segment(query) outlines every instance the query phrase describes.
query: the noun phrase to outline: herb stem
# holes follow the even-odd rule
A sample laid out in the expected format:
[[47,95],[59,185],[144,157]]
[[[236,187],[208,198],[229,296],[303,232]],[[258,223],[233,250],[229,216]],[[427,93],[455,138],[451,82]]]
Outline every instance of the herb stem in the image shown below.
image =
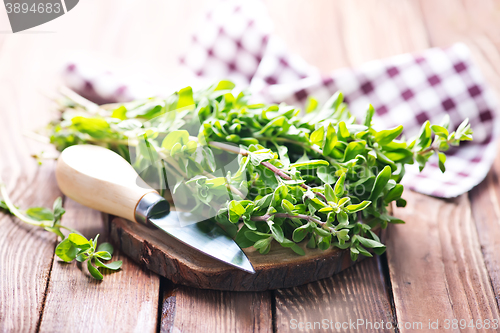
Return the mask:
[[48,227],[52,226],[53,221],[37,221],[26,216],[12,203],[9,196],[5,185],[0,176],[0,194],[2,198],[12,214],[22,221],[28,224],[39,227]]
[[[248,156],[250,152],[244,149],[223,143],[219,142],[211,141],[207,143],[209,146],[216,147],[223,150],[237,154],[240,154],[244,156]],[[280,169],[276,167],[266,160],[260,163],[262,165],[270,170],[275,174],[281,178],[287,180],[292,180],[292,178],[285,173]],[[315,194],[321,198],[326,202],[328,201],[325,196],[321,193],[315,192]],[[311,190],[311,187],[305,184],[300,184],[301,187],[307,190]]]
[[311,216],[303,214],[299,214],[295,215],[284,213],[277,213],[273,214],[266,214],[261,216],[257,216],[251,217],[251,220],[256,221],[267,221],[270,217],[274,216],[280,218],[296,218],[303,219],[305,220],[314,222],[322,226],[323,226],[327,223],[322,221],[321,221]]
[[415,152],[420,155],[424,155],[431,151],[439,152],[437,151],[439,151],[438,147],[437,147],[433,145],[429,146],[431,147],[428,147],[421,151]]
[[309,149],[315,152],[323,157],[328,160],[331,164],[338,165],[339,165],[337,161],[330,157],[325,155],[324,154],[322,149],[315,145],[307,145],[301,142],[296,141],[291,139],[280,137],[273,138],[267,137],[258,137],[257,139],[261,140],[272,141],[285,142],[297,145],[303,148],[304,149]]
[[75,229],[74,229],[70,227],[68,227],[64,225],[59,224],[57,225],[60,229],[61,228],[65,229],[71,232],[72,233],[82,234],[80,232]]

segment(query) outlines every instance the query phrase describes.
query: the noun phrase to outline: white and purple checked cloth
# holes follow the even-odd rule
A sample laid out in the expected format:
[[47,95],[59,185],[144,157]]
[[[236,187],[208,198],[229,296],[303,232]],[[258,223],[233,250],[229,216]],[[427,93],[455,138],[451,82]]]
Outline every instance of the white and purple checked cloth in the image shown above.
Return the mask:
[[[229,2],[223,1],[206,14],[197,33],[193,35],[190,49],[179,60],[193,73],[204,80],[231,79],[241,87],[248,87],[256,100],[268,102],[284,102],[294,105],[302,105],[310,94],[323,103],[336,91],[342,91],[352,113],[361,120],[370,102],[376,110],[374,124],[377,129],[388,128],[403,124],[405,137],[410,137],[417,134],[421,125],[428,119],[433,123],[439,123],[445,114],[449,114],[451,121],[450,128],[455,129],[463,119],[468,118],[474,131],[474,141],[464,143],[458,148],[452,148],[447,154],[446,173],[440,173],[436,158],[431,159],[421,174],[416,165],[409,166],[403,182],[405,186],[422,193],[445,198],[454,197],[466,192],[483,180],[491,166],[496,154],[496,141],[499,131],[496,100],[477,68],[471,61],[469,51],[464,44],[456,44],[447,49],[436,48],[427,50],[419,54],[406,54],[369,62],[359,67],[341,69],[325,75],[296,55],[289,53],[282,41],[272,34],[272,24],[261,2]],[[64,76],[69,87],[95,102],[121,102],[160,94],[161,87],[120,79],[112,72],[96,70],[92,62],[70,62],[66,67]]]

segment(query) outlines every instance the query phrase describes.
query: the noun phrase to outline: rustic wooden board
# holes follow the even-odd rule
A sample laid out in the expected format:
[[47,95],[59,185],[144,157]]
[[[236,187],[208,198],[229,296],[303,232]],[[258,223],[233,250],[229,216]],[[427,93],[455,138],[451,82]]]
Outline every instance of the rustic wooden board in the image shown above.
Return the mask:
[[177,285],[167,284],[163,293],[162,310],[160,332],[261,332],[272,332],[272,292],[236,292],[226,291],[204,290]]
[[[439,327],[443,329],[446,319],[465,319],[467,323],[500,318],[495,298],[481,251],[475,224],[471,214],[470,204],[466,194],[451,200],[437,199],[410,191],[405,191],[404,197],[408,200],[407,208],[395,210],[395,215],[408,223],[404,225],[393,225],[388,228],[388,261],[398,322],[421,322],[424,328],[432,321],[439,319]],[[402,328],[401,332],[411,332],[411,329]]]
[[[363,261],[335,276],[295,288],[275,290],[275,302],[276,306],[275,325],[276,332],[317,331],[356,332],[392,332],[395,330],[384,324],[384,328],[380,329],[381,322],[393,324],[393,317],[389,297],[386,290],[386,283],[381,272],[379,257],[374,257]],[[358,320],[363,320],[365,324],[358,326]],[[356,323],[355,330],[351,325],[352,321]],[[377,321],[379,326],[372,327]],[[372,323],[371,327],[368,322]]]
[[[56,238],[55,234],[50,234],[38,228],[26,225],[14,218],[0,212],[0,332],[25,331],[35,331],[39,323],[40,314],[43,310],[47,280],[50,273]],[[0,172],[13,201],[22,208],[33,206],[47,206],[51,207],[53,202],[60,194],[55,181],[53,170],[54,164],[48,163],[40,167],[30,156],[33,149],[40,149],[39,145],[28,143],[22,136],[22,130],[33,126],[35,121],[44,121],[43,117],[34,117],[36,110],[23,107],[17,98],[16,87],[18,83],[6,79],[8,73],[0,68]],[[0,64],[10,61],[5,56],[0,58]]]
[[[113,256],[113,260],[123,260],[123,265],[121,271],[115,272],[104,272],[104,281],[97,281],[90,276],[85,265],[78,265],[74,263],[67,264],[55,258],[50,276],[45,305],[40,327],[41,332],[84,331],[88,321],[99,325],[99,331],[108,332],[120,331],[135,332],[155,332],[157,327],[159,287],[159,278],[156,274],[142,269],[117,250]],[[80,205],[70,199],[66,199],[65,206],[67,212],[62,220],[64,224],[79,230],[87,237],[94,237],[99,233],[100,243],[106,240],[107,215]]]
[[278,244],[273,244],[271,252],[266,255],[261,255],[252,248],[244,249],[256,272],[252,274],[237,269],[200,253],[157,229],[148,228],[142,225],[120,218],[115,218],[112,222],[110,235],[112,240],[127,255],[145,267],[167,278],[176,283],[203,289],[242,291],[260,291],[297,286],[331,276],[353,265],[349,251],[334,248],[324,251],[317,249],[308,249],[302,244],[306,252],[305,256],[298,255],[289,249],[282,247]]

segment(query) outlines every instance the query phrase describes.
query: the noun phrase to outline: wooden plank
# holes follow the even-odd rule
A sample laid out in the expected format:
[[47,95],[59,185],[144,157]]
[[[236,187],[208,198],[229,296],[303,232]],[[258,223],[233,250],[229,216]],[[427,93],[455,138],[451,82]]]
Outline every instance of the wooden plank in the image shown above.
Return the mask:
[[[103,281],[97,281],[90,276],[86,268],[75,263],[67,264],[55,259],[50,277],[45,305],[40,327],[40,332],[87,331],[88,325],[99,331],[112,332],[116,331],[137,332],[156,332],[157,325],[159,286],[159,279],[157,275],[147,270],[142,269],[117,251],[113,256],[113,260],[123,260],[122,269],[118,272],[105,274]],[[93,237],[98,233],[102,235],[98,238],[102,242],[106,238],[107,216],[99,212],[80,205],[70,199],[66,199],[65,207],[67,212],[63,219],[63,223],[80,231],[87,237]]]
[[484,181],[472,190],[469,195],[471,201],[473,217],[475,221],[481,247],[486,266],[490,277],[492,286],[495,293],[497,304],[500,307],[500,246],[500,183],[499,179],[500,169],[500,157],[497,157],[492,168]]
[[275,292],[276,304],[276,332],[293,332],[301,329],[318,331],[322,330],[344,332],[393,332],[393,321],[391,309],[386,292],[384,279],[381,273],[379,258],[375,257],[361,262],[341,273],[332,277],[302,286],[288,289],[280,289]]
[[165,332],[263,332],[272,332],[272,325],[271,292],[237,292],[204,290],[181,286],[174,286],[169,284],[163,294],[162,311],[160,331]]
[[[405,225],[394,225],[389,228],[387,245],[388,261],[398,321],[402,323],[422,323],[423,327],[428,328],[429,322],[439,321],[439,328],[444,329],[445,320],[464,319],[469,324],[471,320],[500,319],[499,313],[482,254],[474,221],[471,215],[471,208],[466,194],[454,199],[447,200],[437,199],[410,191],[405,191],[404,196],[408,203],[407,207],[395,209],[395,216],[407,221]],[[401,327],[400,332],[409,332],[413,330]]]
[[[56,239],[55,235],[46,232],[39,228],[25,225],[17,219],[0,213],[0,289],[0,332],[15,331],[35,331],[39,323],[40,313],[43,309],[47,279],[50,272]],[[34,116],[37,110],[22,107],[20,100],[23,95],[17,94],[16,84],[5,77],[0,67],[0,171],[12,200],[23,209],[33,206],[44,206],[51,207],[53,202],[60,194],[56,184],[53,172],[53,163],[49,162],[39,167],[35,161],[30,156],[34,150],[40,149],[40,146],[26,141],[21,132],[28,127],[35,125],[37,120],[43,121],[43,117],[38,118]],[[0,55],[0,63],[4,60]]]

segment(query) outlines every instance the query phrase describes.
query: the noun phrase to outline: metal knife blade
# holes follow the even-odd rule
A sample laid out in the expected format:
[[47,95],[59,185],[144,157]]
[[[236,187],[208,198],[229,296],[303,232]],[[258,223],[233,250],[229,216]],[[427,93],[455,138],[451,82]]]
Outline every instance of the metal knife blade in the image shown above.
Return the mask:
[[186,212],[170,211],[168,202],[155,193],[152,193],[145,196],[139,203],[136,209],[137,220],[143,222],[148,222],[185,244],[213,258],[250,273],[254,274],[255,270],[245,254],[237,244],[227,235],[223,229],[216,224],[209,221],[201,221],[199,216]]

